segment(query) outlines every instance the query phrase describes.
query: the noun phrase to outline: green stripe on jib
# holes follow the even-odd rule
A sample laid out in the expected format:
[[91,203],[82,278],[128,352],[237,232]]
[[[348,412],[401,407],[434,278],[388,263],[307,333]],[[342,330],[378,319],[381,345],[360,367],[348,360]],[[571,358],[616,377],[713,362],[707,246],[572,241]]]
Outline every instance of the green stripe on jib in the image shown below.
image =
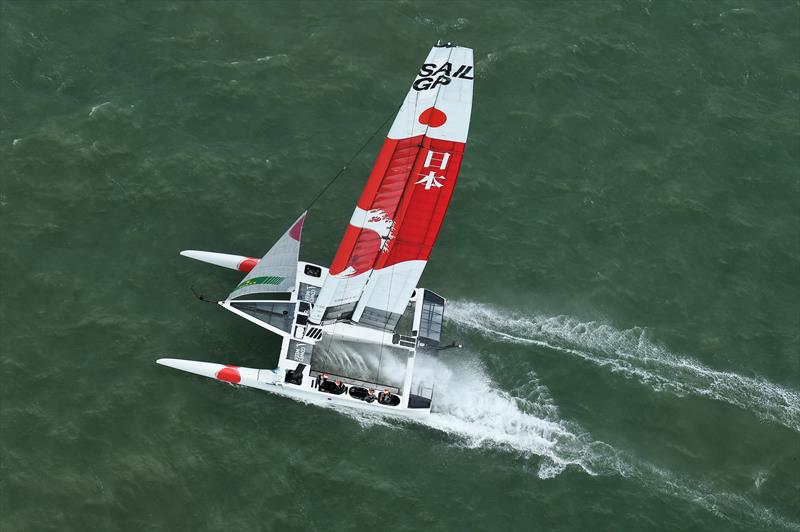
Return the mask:
[[237,289],[255,285],[259,285],[263,284],[270,285],[277,285],[281,283],[284,279],[283,277],[275,276],[265,276],[263,277],[256,277],[249,279],[245,280],[237,286]]

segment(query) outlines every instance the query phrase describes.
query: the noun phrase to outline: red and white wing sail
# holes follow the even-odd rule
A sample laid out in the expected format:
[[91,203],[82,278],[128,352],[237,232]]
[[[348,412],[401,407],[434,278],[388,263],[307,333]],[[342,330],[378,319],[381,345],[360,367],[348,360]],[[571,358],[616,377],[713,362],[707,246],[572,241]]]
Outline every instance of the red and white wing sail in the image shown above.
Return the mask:
[[419,72],[391,128],[365,186],[310,317],[313,322],[347,319],[382,328],[392,328],[403,312],[421,275],[442,223],[455,185],[467,137],[471,111],[473,82],[473,53],[468,47],[435,46],[430,52]]

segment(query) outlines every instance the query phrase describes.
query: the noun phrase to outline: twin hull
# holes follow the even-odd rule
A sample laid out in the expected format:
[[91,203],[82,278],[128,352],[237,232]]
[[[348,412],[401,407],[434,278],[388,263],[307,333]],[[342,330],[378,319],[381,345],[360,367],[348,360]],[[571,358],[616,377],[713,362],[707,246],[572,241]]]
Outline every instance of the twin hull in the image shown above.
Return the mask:
[[[439,342],[444,300],[428,290],[417,288],[407,308],[405,321],[408,335],[366,327],[354,323],[310,324],[308,314],[328,273],[325,267],[298,261],[295,289],[290,300],[233,299],[220,302],[222,307],[283,338],[276,369],[260,369],[206,362],[166,358],[157,360],[159,364],[232,384],[255,388],[316,405],[343,407],[405,417],[423,416],[431,412],[432,387],[417,383],[412,393],[413,368],[417,352],[435,349]],[[377,366],[371,375],[358,375],[349,370],[332,366],[326,360],[339,358],[340,353],[349,343],[365,346],[365,352],[382,361],[393,361],[394,367],[403,367],[402,380],[379,379],[381,368]],[[377,394],[386,389],[400,401],[397,405],[386,405],[352,397],[349,392],[354,387],[358,390],[373,389]],[[340,379],[346,386],[345,393],[338,395],[319,390],[319,383],[323,373],[331,375],[331,380]],[[358,360],[357,366],[365,367],[364,360]]]

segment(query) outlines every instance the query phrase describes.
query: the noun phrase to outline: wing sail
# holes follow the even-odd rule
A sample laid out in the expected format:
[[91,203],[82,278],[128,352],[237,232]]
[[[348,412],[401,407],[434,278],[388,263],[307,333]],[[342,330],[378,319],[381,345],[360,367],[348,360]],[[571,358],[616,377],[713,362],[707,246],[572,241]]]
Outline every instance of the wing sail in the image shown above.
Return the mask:
[[316,323],[348,319],[381,328],[392,328],[404,310],[421,275],[444,218],[457,177],[467,137],[471,110],[473,57],[471,48],[438,46],[432,49],[418,73],[391,128],[365,186],[310,317]]
[[419,163],[410,176],[409,187],[398,210],[395,220],[396,231],[385,252],[380,254],[354,312],[353,320],[380,328],[393,328],[403,312],[422,274],[442,224],[455,186],[463,152],[464,144],[425,137],[422,142],[422,154],[419,159]]
[[297,265],[299,258],[300,239],[306,214],[305,211],[283,235],[235,288],[228,296],[229,300],[252,294],[264,293],[287,292],[293,290],[295,285]]

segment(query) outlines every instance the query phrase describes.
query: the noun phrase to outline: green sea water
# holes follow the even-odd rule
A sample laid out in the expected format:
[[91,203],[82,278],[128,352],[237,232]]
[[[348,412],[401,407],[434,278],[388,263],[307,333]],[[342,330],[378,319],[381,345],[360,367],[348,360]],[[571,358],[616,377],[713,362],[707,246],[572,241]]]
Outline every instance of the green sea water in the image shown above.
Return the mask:
[[[465,530],[527,531],[800,530],[800,5],[797,1],[747,0],[711,1],[367,2],[1,1],[0,15],[0,531]],[[465,344],[423,364],[419,371],[436,378],[434,415],[420,424],[344,414],[174,371],[154,364],[161,355],[271,369],[280,344],[275,337],[222,309],[195,301],[190,285],[215,298],[228,293],[240,276],[177,256],[180,249],[202,249],[261,256],[401,100],[428,50],[439,38],[475,48],[476,73],[470,140],[450,211],[421,284],[449,297],[445,336]],[[302,258],[329,265],[381,142],[380,134],[311,210],[303,235]]]

